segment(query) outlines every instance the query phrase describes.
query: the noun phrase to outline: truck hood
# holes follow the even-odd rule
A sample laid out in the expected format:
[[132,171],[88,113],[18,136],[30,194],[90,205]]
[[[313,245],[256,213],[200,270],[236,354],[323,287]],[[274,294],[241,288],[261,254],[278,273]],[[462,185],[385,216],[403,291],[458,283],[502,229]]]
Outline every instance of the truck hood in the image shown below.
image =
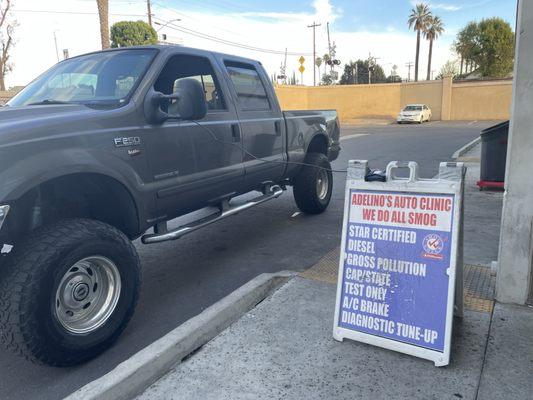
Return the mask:
[[61,126],[66,122],[72,123],[81,118],[86,119],[92,114],[100,113],[103,111],[93,109],[83,105],[75,104],[61,104],[59,105],[43,105],[12,107],[7,106],[0,108],[0,149],[13,145],[49,136],[54,134],[55,127]]

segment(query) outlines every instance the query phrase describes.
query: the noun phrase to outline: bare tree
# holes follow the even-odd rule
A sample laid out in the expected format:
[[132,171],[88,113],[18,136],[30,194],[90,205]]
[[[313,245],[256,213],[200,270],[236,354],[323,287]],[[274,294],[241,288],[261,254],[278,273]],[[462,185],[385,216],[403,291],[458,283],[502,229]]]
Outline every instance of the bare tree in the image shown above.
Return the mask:
[[5,82],[5,77],[12,69],[12,64],[10,61],[10,55],[9,53],[14,44],[13,35],[14,29],[17,25],[16,21],[10,19],[10,13],[12,5],[13,5],[11,0],[0,0],[0,42],[1,46],[0,61],[0,91],[6,91]]
[[101,41],[102,49],[106,49],[110,47],[109,21],[109,0],[96,0],[99,14],[100,27]]

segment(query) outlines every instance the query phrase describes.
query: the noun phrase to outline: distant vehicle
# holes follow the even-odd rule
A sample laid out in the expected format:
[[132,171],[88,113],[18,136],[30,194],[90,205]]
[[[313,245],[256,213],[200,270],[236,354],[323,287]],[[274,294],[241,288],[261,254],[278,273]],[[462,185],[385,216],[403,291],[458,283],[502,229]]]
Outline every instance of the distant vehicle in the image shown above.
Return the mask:
[[402,110],[400,112],[397,118],[398,125],[404,122],[415,122],[420,124],[426,121],[429,122],[431,119],[431,109],[427,105],[423,104],[409,104]]
[[[332,194],[333,178],[330,164],[340,153],[340,126],[335,110],[282,111],[267,73],[258,61],[173,45],[113,49],[75,57],[58,63],[15,96],[0,112],[0,243],[13,245],[12,252],[0,254],[0,339],[12,350],[38,362],[60,367],[82,363],[104,351],[117,339],[131,317],[138,299],[141,280],[139,258],[131,240],[141,237],[145,244],[174,240],[207,225],[280,196],[291,185],[297,206],[304,213],[317,214],[326,210]],[[177,228],[167,226],[167,221],[205,207],[212,214]],[[253,191],[262,192],[245,202],[231,199]]]

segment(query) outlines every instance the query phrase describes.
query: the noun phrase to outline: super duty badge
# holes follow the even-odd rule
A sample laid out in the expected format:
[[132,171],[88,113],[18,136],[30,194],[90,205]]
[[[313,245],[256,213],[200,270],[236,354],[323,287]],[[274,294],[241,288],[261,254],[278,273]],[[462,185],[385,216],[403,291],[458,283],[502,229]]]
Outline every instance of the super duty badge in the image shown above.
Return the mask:
[[115,146],[118,147],[122,147],[140,145],[141,142],[140,137],[118,137],[114,139]]

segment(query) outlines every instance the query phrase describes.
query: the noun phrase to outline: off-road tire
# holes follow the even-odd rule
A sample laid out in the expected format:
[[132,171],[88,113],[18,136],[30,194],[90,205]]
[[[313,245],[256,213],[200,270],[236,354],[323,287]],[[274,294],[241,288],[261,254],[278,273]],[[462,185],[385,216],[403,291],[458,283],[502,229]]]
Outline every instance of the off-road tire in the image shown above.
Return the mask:
[[[304,160],[307,165],[303,166],[293,182],[293,193],[296,204],[301,211],[307,214],[319,214],[326,210],[329,204],[331,198],[333,182],[333,178],[330,163],[328,159],[324,154],[318,153],[309,153]],[[327,177],[327,192],[324,196],[320,197],[317,188],[317,181],[321,172],[325,173]]]
[[[104,351],[114,343],[125,328],[132,316],[138,300],[141,280],[139,259],[134,246],[123,233],[111,226],[101,222],[84,219],[67,219],[38,229],[29,234],[27,238],[14,246],[0,272],[0,332],[2,341],[7,348],[36,363],[62,367],[77,365],[95,357]],[[99,254],[113,261],[120,273],[121,289],[115,308],[103,325],[86,334],[72,334],[59,323],[55,310],[58,281],[73,264],[82,259]]]

